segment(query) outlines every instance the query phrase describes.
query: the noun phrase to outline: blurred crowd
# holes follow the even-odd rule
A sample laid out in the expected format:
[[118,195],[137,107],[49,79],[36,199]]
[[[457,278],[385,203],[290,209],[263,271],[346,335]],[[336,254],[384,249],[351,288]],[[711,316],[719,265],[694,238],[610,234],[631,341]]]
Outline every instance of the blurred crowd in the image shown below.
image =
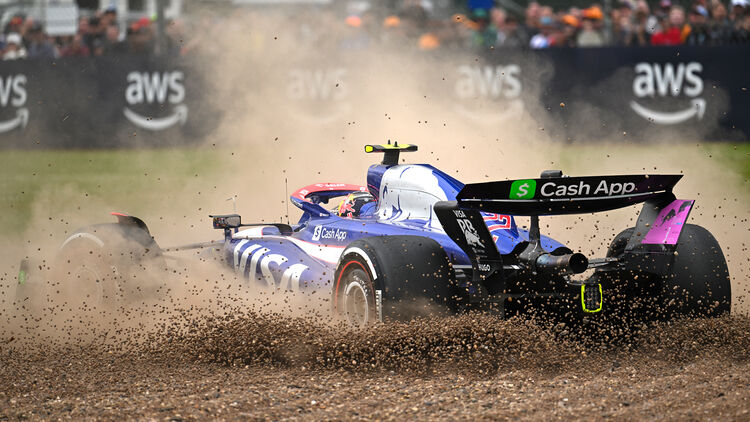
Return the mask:
[[[129,53],[136,54],[153,54],[155,50],[156,25],[153,19],[143,17],[122,28],[115,8],[109,8],[91,15],[79,18],[76,33],[72,35],[52,37],[46,34],[42,24],[32,18],[20,14],[12,17],[3,29],[3,33],[0,39],[0,49],[3,60],[30,58],[52,59],[60,57],[86,57]],[[181,49],[186,47],[181,41],[181,29],[178,22],[170,21],[166,29],[165,54],[179,54]]]
[[[695,0],[687,7],[666,0],[650,3],[645,0],[611,0],[617,3],[608,10],[601,4],[593,4],[586,8],[570,7],[560,11],[532,0],[525,9],[515,8],[515,14],[497,5],[495,0],[467,0],[458,12],[447,18],[434,13],[432,0],[393,0],[397,6],[389,8],[377,8],[366,2],[366,7],[339,13],[326,9],[289,15],[285,13],[299,43],[315,47],[330,46],[346,50],[366,48],[375,45],[409,47],[425,50],[445,48],[524,48],[674,45],[725,45],[750,43],[750,0]],[[186,30],[181,20],[166,21],[164,40],[158,44],[155,19],[143,17],[124,26],[114,7],[79,18],[75,35],[53,37],[46,34],[41,23],[23,15],[13,16],[5,26],[0,41],[1,59],[80,57],[125,54],[149,54],[184,55],[195,49],[215,50],[213,42],[238,14],[225,18],[201,16],[193,20],[192,30]],[[246,16],[247,22],[269,21],[268,16],[251,10]],[[248,34],[253,32],[245,27],[240,30]]]
[[694,0],[687,9],[669,0],[662,0],[653,7],[645,0],[621,0],[607,13],[600,3],[585,8],[571,7],[560,11],[532,0],[521,14],[510,13],[491,0],[481,1],[469,1],[470,6],[465,14],[454,14],[449,20],[431,20],[423,1],[406,1],[399,13],[386,17],[382,24],[384,31],[401,32],[407,39],[409,32],[418,32],[411,37],[420,49],[429,50],[448,45],[479,48],[492,48],[507,47],[540,49],[554,47],[643,46],[676,45],[721,45],[750,43],[750,0]]

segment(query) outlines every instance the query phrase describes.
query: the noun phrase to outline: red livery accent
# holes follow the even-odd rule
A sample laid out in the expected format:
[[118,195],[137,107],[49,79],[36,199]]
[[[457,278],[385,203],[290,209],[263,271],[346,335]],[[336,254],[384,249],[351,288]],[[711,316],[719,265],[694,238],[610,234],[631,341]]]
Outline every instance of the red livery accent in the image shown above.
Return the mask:
[[352,264],[356,264],[361,267],[364,272],[369,275],[369,271],[368,271],[363,264],[355,260],[353,260],[346,263],[339,274],[336,281],[335,288],[335,298],[334,303],[335,311],[338,312],[338,302],[339,288],[342,275],[345,273],[346,268]]
[[500,222],[497,224],[493,224],[488,226],[488,230],[491,231],[499,229],[511,229],[511,219],[510,215],[494,214],[495,213],[484,216],[483,218],[486,223],[489,222],[496,221]]
[[352,192],[367,192],[367,188],[359,185],[339,183],[318,183],[316,184],[308,185],[294,192],[292,196],[299,199],[304,200],[309,202],[308,198],[316,194],[326,192],[340,192],[342,197]]

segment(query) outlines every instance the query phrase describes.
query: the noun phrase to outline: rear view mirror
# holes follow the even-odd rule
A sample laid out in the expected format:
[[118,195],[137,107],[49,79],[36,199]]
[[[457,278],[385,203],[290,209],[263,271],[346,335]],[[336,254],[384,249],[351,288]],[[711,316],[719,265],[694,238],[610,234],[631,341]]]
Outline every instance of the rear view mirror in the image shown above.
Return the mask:
[[222,215],[210,216],[213,220],[213,228],[217,229],[221,229],[236,228],[241,226],[241,216],[237,214],[230,214],[228,215]]

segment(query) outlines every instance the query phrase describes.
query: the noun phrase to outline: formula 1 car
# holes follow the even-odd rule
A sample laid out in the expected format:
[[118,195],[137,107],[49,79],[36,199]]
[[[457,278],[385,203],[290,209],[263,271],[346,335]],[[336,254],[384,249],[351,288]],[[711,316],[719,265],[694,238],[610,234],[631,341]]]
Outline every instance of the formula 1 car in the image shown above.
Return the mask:
[[[338,183],[318,183],[301,188],[291,195],[290,201],[303,212],[298,224],[268,223],[244,224],[238,214],[212,215],[213,227],[224,232],[221,240],[163,249],[158,246],[141,218],[114,212],[119,222],[83,227],[63,242],[58,260],[66,277],[95,286],[100,298],[115,298],[122,295],[130,272],[143,268],[149,262],[160,262],[172,251],[203,248],[215,250],[226,265],[249,283],[300,293],[324,292],[330,298],[332,309],[356,327],[384,320],[400,320],[437,313],[454,313],[472,309],[488,309],[506,316],[543,308],[569,315],[597,315],[616,312],[671,318],[677,315],[715,316],[730,311],[731,289],[727,265],[717,240],[704,228],[685,223],[695,201],[677,199],[671,191],[682,175],[637,175],[566,177],[559,171],[544,171],[539,178],[464,184],[429,164],[399,164],[399,153],[418,150],[416,145],[389,143],[365,146],[365,152],[385,154],[382,162],[368,167],[366,186]],[[643,203],[636,225],[621,232],[613,240],[605,257],[590,259],[559,242],[540,234],[539,216],[600,212]],[[516,225],[518,216],[530,217],[528,231]],[[577,275],[589,270],[590,276]]]

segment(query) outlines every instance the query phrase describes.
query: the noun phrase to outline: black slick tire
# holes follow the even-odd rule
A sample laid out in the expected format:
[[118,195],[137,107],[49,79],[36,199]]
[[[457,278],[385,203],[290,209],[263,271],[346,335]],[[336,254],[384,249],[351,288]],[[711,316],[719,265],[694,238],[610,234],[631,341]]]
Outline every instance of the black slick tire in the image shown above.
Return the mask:
[[455,289],[453,272],[445,252],[435,240],[418,236],[379,236],[356,240],[346,247],[339,261],[333,280],[332,297],[335,311],[353,325],[367,325],[379,320],[408,320],[416,317],[455,312]]
[[121,305],[150,296],[159,286],[158,276],[148,271],[164,266],[159,247],[148,233],[140,228],[113,223],[88,226],[78,230],[64,241],[55,260],[54,273],[55,293],[64,294],[69,302],[76,307],[109,306]]

